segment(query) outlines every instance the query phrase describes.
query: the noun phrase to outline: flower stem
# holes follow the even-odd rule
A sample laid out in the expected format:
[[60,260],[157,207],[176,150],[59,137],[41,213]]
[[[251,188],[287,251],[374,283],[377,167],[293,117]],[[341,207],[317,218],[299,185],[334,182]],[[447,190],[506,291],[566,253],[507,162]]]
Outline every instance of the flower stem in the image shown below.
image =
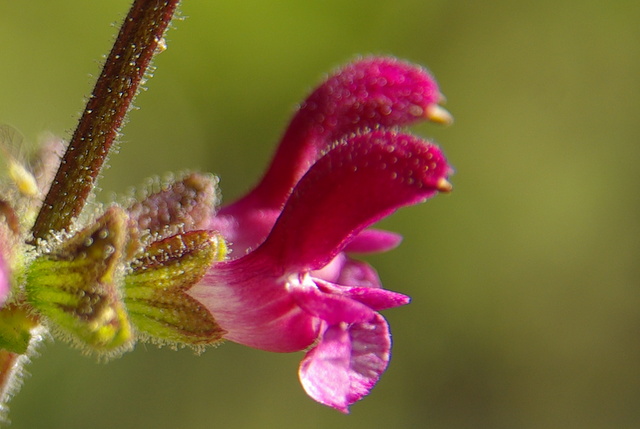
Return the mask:
[[34,241],[45,237],[51,233],[68,229],[83,208],[112,145],[119,132],[132,101],[137,93],[153,55],[158,49],[164,33],[174,14],[180,0],[135,0],[121,28],[114,46],[105,62],[102,72],[89,99],[32,229]]
[[34,354],[36,348],[44,337],[44,330],[40,327],[38,318],[32,314],[26,306],[10,304],[4,306],[0,311],[0,426],[6,422],[8,409],[7,405],[12,396],[16,394],[21,384],[24,366]]

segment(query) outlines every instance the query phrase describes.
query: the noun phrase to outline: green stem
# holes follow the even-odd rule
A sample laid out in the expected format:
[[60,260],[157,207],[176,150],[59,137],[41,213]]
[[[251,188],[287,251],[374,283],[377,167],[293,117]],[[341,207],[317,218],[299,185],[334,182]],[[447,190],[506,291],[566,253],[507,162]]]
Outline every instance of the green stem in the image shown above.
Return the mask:
[[34,241],[45,238],[51,233],[68,229],[82,210],[113,143],[117,136],[150,62],[177,7],[179,0],[135,0],[121,28],[115,44],[106,61],[100,76],[78,124],[33,227],[32,232]]

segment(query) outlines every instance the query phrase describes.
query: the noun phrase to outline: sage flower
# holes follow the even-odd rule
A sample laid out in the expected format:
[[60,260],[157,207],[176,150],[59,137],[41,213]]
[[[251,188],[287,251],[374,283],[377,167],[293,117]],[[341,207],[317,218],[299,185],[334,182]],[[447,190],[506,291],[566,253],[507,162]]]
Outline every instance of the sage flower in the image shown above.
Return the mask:
[[[358,283],[372,273],[369,269],[352,265],[348,274],[343,267],[336,271],[330,267],[362,230],[401,207],[422,202],[440,191],[449,191],[450,185],[446,179],[451,170],[438,147],[411,135],[381,129],[352,135],[334,144],[308,170],[295,186],[264,242],[244,256],[215,263],[203,278],[187,292],[207,308],[229,340],[268,351],[285,352],[308,350],[300,366],[299,374],[302,385],[313,399],[347,413],[350,404],[368,394],[386,368],[390,359],[391,339],[388,325],[378,311],[407,304],[408,296],[383,289],[376,280]],[[339,275],[334,281],[327,280],[326,268]]]

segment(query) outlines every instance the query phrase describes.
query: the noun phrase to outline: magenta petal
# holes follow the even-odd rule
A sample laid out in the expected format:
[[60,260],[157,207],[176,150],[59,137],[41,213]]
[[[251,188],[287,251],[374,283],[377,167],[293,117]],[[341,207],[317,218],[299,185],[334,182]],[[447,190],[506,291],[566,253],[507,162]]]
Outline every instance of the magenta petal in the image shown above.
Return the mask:
[[422,120],[428,119],[427,110],[430,106],[438,104],[443,97],[433,76],[421,67],[389,57],[370,57],[358,60],[338,70],[313,92],[301,106],[300,110],[292,122],[289,129],[302,128],[324,133],[329,141],[336,140],[348,134],[366,128],[403,126]]
[[333,325],[341,323],[350,323],[367,322],[371,320],[375,313],[367,306],[339,294],[324,293],[319,290],[313,285],[299,286],[290,288],[289,293],[296,301],[301,308],[308,313],[324,321],[329,325]]
[[300,381],[308,395],[319,402],[348,414],[348,407],[368,394],[388,365],[390,354],[391,342],[387,322],[377,313],[373,323],[365,323],[348,326],[344,324],[331,326],[327,329],[318,345],[307,353],[301,364],[299,371]]
[[361,399],[369,393],[387,367],[390,359],[391,343],[391,337],[388,324],[380,314],[376,314],[376,319],[372,323],[354,324],[349,329],[351,340],[351,363],[350,374],[351,386],[349,402],[353,403]]
[[222,209],[211,219],[207,229],[218,231],[230,245],[231,253],[229,256],[234,259],[243,256],[261,244],[267,236],[280,214],[280,209],[265,209],[258,207],[249,206],[249,200],[242,200],[237,203]]
[[349,399],[351,386],[349,373],[351,352],[351,341],[348,331],[341,326],[331,326],[325,332],[319,344],[307,353],[301,363],[299,370],[300,381],[307,394],[315,400],[329,406],[348,414]]
[[372,266],[365,262],[347,258],[343,266],[339,276],[334,282],[335,283],[344,286],[356,286],[368,288],[382,288],[382,284],[376,271]]
[[366,229],[357,235],[345,248],[345,252],[365,253],[384,252],[391,250],[399,246],[402,240],[402,236],[399,234],[383,230],[373,229]]
[[258,187],[244,198],[257,206],[280,207],[285,201],[291,190],[299,179],[331,143],[360,130],[408,125],[417,121],[429,119],[429,108],[441,101],[442,96],[434,77],[423,68],[394,58],[372,57],[358,60],[336,71],[311,94],[301,105],[286,131],[269,168]]
[[293,271],[313,270],[324,266],[340,252],[363,229],[401,207],[421,202],[434,195],[442,186],[450,169],[438,147],[427,143],[414,136],[383,130],[379,130],[353,137],[333,148],[316,163],[300,181],[294,190],[269,236],[260,250],[271,257],[281,259],[275,264],[288,267]]
[[360,302],[377,311],[381,311],[386,309],[393,308],[409,304],[411,300],[409,296],[399,293],[383,289],[359,287],[353,287],[345,291],[345,295],[356,301]]
[[361,287],[346,287],[333,284],[316,279],[319,290],[328,294],[340,295],[363,304],[372,309],[378,311],[401,306],[409,304],[411,299],[410,297],[403,294],[379,288]]
[[256,254],[252,253],[242,258],[214,264],[202,280],[186,292],[203,304],[213,316],[220,327],[227,332],[224,337],[229,340],[252,347],[273,352],[290,352],[302,350],[308,347],[318,337],[319,321],[307,312],[301,309],[293,296],[286,292],[286,282],[275,271],[279,268],[267,265]]
[[[358,60],[334,72],[301,104],[284,135],[269,168],[260,182],[249,194],[232,204],[222,207],[212,221],[211,229],[218,230],[231,244],[233,258],[238,258],[264,241],[296,183],[333,143],[357,132],[384,127],[391,128],[410,124],[420,120],[433,119],[429,114],[442,98],[437,82],[424,68],[392,58],[370,57]],[[376,237],[355,239],[347,251],[362,252],[379,252],[389,250],[399,243],[398,236],[389,233],[385,238],[380,234]]]

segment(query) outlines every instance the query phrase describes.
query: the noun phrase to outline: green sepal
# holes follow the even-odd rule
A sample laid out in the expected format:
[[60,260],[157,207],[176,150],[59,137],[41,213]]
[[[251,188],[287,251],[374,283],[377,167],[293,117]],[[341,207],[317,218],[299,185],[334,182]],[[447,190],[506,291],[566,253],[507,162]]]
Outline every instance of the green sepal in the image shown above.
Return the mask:
[[130,345],[133,340],[132,330],[124,307],[118,286],[121,267],[123,263],[123,252],[127,244],[127,215],[121,208],[111,207],[93,224],[62,243],[60,247],[35,259],[27,269],[25,290],[27,302],[55,328],[54,332],[59,331],[70,336],[74,342],[96,352],[113,352]]
[[226,254],[226,243],[217,233],[209,231],[191,231],[151,243],[145,250],[144,254],[132,263],[132,271],[125,276],[125,304],[133,324],[143,336],[157,342],[196,346],[210,344],[220,341],[224,333],[208,310],[199,302],[186,293],[189,288],[202,278],[212,263],[223,259]]
[[32,336],[31,330],[37,325],[37,321],[27,309],[21,306],[12,304],[4,306],[0,311],[0,349],[21,355],[26,353]]

